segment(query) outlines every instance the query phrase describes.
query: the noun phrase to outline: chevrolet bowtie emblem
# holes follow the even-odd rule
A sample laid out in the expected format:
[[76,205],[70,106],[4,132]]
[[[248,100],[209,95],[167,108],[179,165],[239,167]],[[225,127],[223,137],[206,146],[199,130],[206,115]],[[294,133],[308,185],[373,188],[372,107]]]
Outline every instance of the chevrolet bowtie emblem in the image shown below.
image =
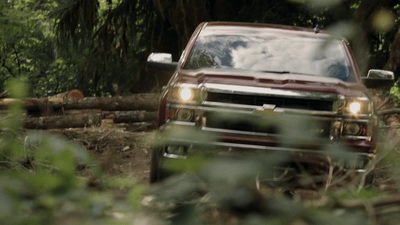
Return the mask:
[[262,107],[258,107],[256,111],[257,113],[266,114],[272,114],[274,111],[276,107],[276,105],[268,104],[263,104],[263,106]]
[[272,110],[273,111],[276,107],[276,105],[268,104],[263,104],[262,108],[265,110],[263,111],[268,110]]

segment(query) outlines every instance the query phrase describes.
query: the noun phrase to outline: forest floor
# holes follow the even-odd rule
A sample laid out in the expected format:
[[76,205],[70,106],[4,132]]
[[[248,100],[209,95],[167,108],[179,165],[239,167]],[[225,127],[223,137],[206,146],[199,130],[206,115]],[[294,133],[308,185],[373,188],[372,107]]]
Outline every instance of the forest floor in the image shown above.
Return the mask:
[[[153,186],[149,184],[150,160],[156,132],[153,125],[148,123],[128,124],[115,124],[110,121],[103,121],[101,127],[76,128],[53,130],[49,132],[64,136],[70,140],[81,144],[96,158],[106,174],[130,179],[131,178],[150,191]],[[396,196],[400,193],[400,167],[392,164],[387,164],[383,163],[379,163],[375,172],[375,180],[373,186],[388,196]],[[395,157],[391,162],[400,159],[400,118],[400,114],[391,114],[381,118],[387,123],[380,128],[381,137],[385,140],[381,144],[389,144],[394,149]],[[160,218],[160,215],[165,216],[165,212],[164,205],[158,205],[151,201],[146,203],[142,202],[145,208],[139,218],[145,221]],[[294,199],[311,200],[311,201],[321,199],[324,191],[300,189],[292,192]],[[238,217],[224,213],[217,208],[213,208],[208,212],[214,212],[206,217],[211,221],[218,221],[211,224],[220,224],[221,221],[235,221]],[[264,196],[273,193],[280,192],[285,190],[277,190],[266,187],[258,191]],[[388,199],[382,200],[389,203],[383,208],[397,212],[397,202],[392,206],[392,197]],[[118,191],[117,195],[121,197],[125,196],[126,192],[121,193]],[[158,223],[148,222],[144,223],[140,222],[142,224],[156,224]],[[390,171],[392,167],[396,167],[397,171]],[[153,207],[158,210],[152,211]],[[240,224],[239,221],[233,224]],[[151,210],[145,210],[149,207]],[[156,214],[162,212],[163,214]]]
[[[76,128],[53,130],[49,132],[60,134],[73,141],[81,144],[91,153],[95,156],[102,167],[107,174],[115,176],[122,176],[126,178],[133,178],[138,182],[145,185],[149,184],[150,161],[151,153],[151,146],[154,140],[155,134],[154,125],[147,123],[126,124],[122,123],[115,123],[105,120],[100,127]],[[386,142],[387,139],[400,141],[400,114],[391,114],[381,118],[387,123],[380,129],[381,135]],[[393,186],[387,184],[392,182],[390,178],[383,174],[378,170],[378,176],[375,184],[383,189],[393,189]],[[381,96],[375,95],[378,105],[383,101]],[[394,106],[387,104],[381,109],[388,109]]]
[[[70,140],[82,144],[89,152],[95,156],[106,174],[116,176],[122,176],[126,178],[132,178],[141,184],[148,185],[149,181],[151,146],[155,136],[155,130],[151,129],[144,131],[137,131],[137,124],[135,129],[131,129],[130,124],[115,124],[104,127],[74,128],[50,131],[64,136]],[[396,128],[388,132],[388,127],[382,129],[382,132],[385,132],[384,136],[390,135],[392,140],[400,140],[400,129],[395,127],[400,126],[400,115],[392,115],[385,118],[389,125]],[[375,183],[383,189],[393,189],[393,186],[388,186],[388,182],[391,183],[385,175],[378,171],[378,176]],[[149,126],[147,123],[140,126]]]
[[[145,131],[138,131],[137,123],[134,129],[128,124],[114,124],[108,123],[107,126],[83,128],[74,128],[58,130],[52,130],[51,132],[64,136],[70,140],[81,144],[92,154],[97,158],[98,162],[106,174],[114,176],[122,176],[126,178],[132,178],[136,181],[142,184],[148,184],[149,180],[151,148],[151,144],[155,133],[152,129]],[[144,130],[149,125],[146,123],[139,124]]]

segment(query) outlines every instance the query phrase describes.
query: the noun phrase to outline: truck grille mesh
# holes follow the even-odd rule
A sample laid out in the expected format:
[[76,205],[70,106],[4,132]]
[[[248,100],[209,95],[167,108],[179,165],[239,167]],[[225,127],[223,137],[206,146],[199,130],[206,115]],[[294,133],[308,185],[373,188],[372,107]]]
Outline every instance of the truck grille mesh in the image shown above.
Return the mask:
[[[264,117],[260,115],[243,115],[231,113],[217,112],[205,112],[204,116],[208,119],[207,120],[206,127],[213,128],[231,130],[249,132],[255,132],[260,133],[281,135],[283,131],[281,121],[285,119],[285,117],[280,117],[282,118],[275,117],[269,120]],[[307,127],[299,128],[297,129],[302,129],[310,134],[315,137],[322,138],[328,138],[330,134],[332,120],[328,119],[318,118],[313,118],[307,117],[310,123]],[[300,117],[296,119],[304,119]]]
[[233,104],[252,105],[262,106],[265,104],[271,104],[281,108],[302,109],[306,110],[325,111],[332,111],[333,104],[333,100],[302,99],[290,97],[265,96],[251,95],[235,94],[223,93],[207,92],[207,101],[214,102],[229,103]]

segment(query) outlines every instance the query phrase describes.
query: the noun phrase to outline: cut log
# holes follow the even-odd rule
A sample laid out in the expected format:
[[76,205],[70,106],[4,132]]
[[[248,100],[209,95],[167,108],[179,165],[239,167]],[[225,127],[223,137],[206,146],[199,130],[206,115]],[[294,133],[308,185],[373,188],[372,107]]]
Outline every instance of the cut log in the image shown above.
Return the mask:
[[[137,94],[129,96],[111,97],[88,97],[80,99],[47,98],[28,98],[23,100],[23,105],[24,103],[26,109],[41,115],[49,115],[58,110],[75,109],[99,109],[111,111],[116,111],[145,110],[152,111],[158,109],[158,99],[161,94],[155,93],[151,93],[149,94]],[[20,101],[22,100],[6,98],[4,99],[0,99],[0,108],[6,108],[14,102]]]
[[20,103],[28,110],[46,110],[55,106],[61,106],[63,102],[58,99],[54,99],[49,102],[48,98],[28,98],[21,100],[22,99],[8,98],[2,98],[4,99],[0,99],[0,109],[6,109],[12,104],[16,103]]
[[30,98],[28,99],[24,99],[25,103],[25,107],[28,111],[28,115],[37,116],[44,116],[57,115],[59,111],[60,107],[63,103],[63,99],[61,98]]
[[72,115],[56,116],[40,117],[36,117],[26,118],[24,124],[24,128],[31,129],[59,129],[63,128],[86,127],[97,126],[100,124],[102,116],[100,112],[96,114],[84,114]]
[[136,95],[120,97],[88,97],[81,99],[76,100],[72,99],[65,100],[63,105],[64,109],[99,109],[111,111],[117,111],[122,110],[120,111],[137,110],[147,110],[149,111],[154,110],[158,110],[158,100],[159,94],[136,94]]
[[155,123],[158,118],[158,111],[149,111],[151,112],[143,111],[102,111],[98,109],[92,110],[69,110],[65,111],[65,115],[50,116],[34,117],[30,117],[26,118],[24,124],[24,128],[31,129],[57,129],[66,128],[83,127],[96,126],[100,125],[102,120],[107,119],[112,121],[115,123],[127,123],[146,122],[150,122]]
[[102,113],[102,110],[100,109],[85,109],[79,110],[72,109],[68,110],[65,110],[63,113],[63,115],[69,115],[90,114],[97,114]]
[[84,95],[82,91],[78,89],[74,89],[63,93],[56,94],[58,95],[51,96],[48,98],[54,98],[71,99],[80,99],[84,98]]
[[158,119],[158,111],[103,111],[102,114],[103,114],[103,118],[108,119],[113,119],[115,123],[123,123],[144,122],[148,122],[157,121]]
[[21,100],[12,98],[4,98],[0,99],[0,109],[5,109],[10,105],[16,103],[16,102],[23,103]]

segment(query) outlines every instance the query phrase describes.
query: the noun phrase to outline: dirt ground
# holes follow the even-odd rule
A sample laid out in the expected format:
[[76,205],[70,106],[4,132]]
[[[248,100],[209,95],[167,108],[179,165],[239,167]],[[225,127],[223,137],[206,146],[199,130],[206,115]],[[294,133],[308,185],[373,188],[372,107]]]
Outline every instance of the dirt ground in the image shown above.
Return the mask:
[[[125,124],[115,123],[111,121],[103,120],[101,127],[75,128],[51,131],[62,135],[75,142],[81,143],[89,152],[95,155],[105,172],[110,175],[121,176],[134,179],[139,182],[147,185],[149,181],[151,145],[154,141],[155,131],[155,125],[148,123]],[[384,137],[394,140],[400,140],[400,114],[391,114],[383,118],[387,123],[381,131]]]
[[[127,178],[133,178],[137,181],[143,184],[148,184],[149,180],[151,147],[152,142],[155,134],[154,129],[148,128],[149,124],[136,124],[134,129],[128,124],[110,124],[106,126],[86,128],[73,128],[54,131],[52,132],[63,135],[72,141],[80,143],[91,153],[95,155],[103,169],[108,174],[118,176],[123,176]],[[137,131],[139,130],[146,130],[144,131]]]

